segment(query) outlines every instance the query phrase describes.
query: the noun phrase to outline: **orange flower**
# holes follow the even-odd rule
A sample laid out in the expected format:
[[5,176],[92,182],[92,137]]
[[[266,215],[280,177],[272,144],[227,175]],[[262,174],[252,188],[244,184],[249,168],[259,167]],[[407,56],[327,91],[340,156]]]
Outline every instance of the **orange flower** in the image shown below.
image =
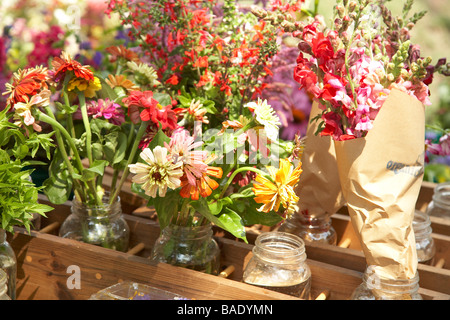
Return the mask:
[[139,87],[123,75],[109,75],[107,79],[105,79],[105,82],[113,89],[117,87],[122,88],[128,92],[128,93],[132,91],[139,90]]
[[[300,162],[298,166],[294,169],[289,160],[285,159],[280,159],[280,166],[278,170],[271,166],[267,166],[272,181],[260,175],[257,176],[252,189],[256,196],[254,199],[256,203],[264,204],[257,210],[261,212],[269,212],[273,210],[276,212],[279,210],[280,204],[289,211],[292,211],[299,199],[294,190],[295,186],[298,182],[302,171]],[[288,212],[288,214],[292,214],[294,212]]]
[[84,79],[88,81],[93,81],[94,77],[93,73],[88,67],[90,66],[85,66],[81,65],[78,61],[73,60],[67,52],[62,52],[60,57],[55,57],[52,62],[52,66],[53,68],[50,72],[53,81],[57,83],[64,78],[67,72],[72,71],[76,78],[80,78]]
[[2,95],[10,94],[7,100],[7,104],[13,107],[15,103],[22,102],[26,102],[33,96],[39,93],[40,91],[48,88],[46,81],[48,78],[48,72],[47,68],[40,66],[38,67],[25,69],[23,70],[19,69],[13,76],[13,80],[12,84],[7,83],[6,86],[7,90]]
[[185,174],[181,179],[181,186],[180,195],[184,198],[189,198],[189,197],[193,200],[198,200],[200,194],[203,198],[208,196],[220,185],[215,181],[208,176],[212,176],[216,178],[221,178],[223,173],[222,168],[218,167],[214,167],[208,166],[207,170],[203,174],[201,178],[197,179],[195,185],[190,184]]
[[139,57],[137,53],[128,49],[125,46],[121,45],[119,46],[112,46],[105,49],[112,56],[110,60],[111,62],[115,62],[118,58],[123,58],[128,61],[132,61],[137,63],[141,62]]

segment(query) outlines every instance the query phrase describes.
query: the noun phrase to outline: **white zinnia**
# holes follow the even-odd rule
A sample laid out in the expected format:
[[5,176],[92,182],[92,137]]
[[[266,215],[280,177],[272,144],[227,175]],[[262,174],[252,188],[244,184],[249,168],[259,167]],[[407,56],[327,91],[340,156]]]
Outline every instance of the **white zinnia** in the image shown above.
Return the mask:
[[278,138],[279,127],[281,124],[280,120],[276,113],[271,106],[267,104],[267,100],[261,100],[259,97],[257,102],[249,102],[244,106],[254,110],[255,119],[260,125],[264,126],[268,139],[275,140]]
[[164,197],[167,191],[167,188],[175,189],[179,187],[181,183],[180,178],[183,174],[182,166],[182,162],[178,161],[175,163],[167,157],[168,151],[165,147],[157,146],[153,151],[146,147],[140,154],[140,157],[148,164],[142,163],[138,163],[129,165],[130,172],[136,174],[136,175],[132,177],[132,182],[139,184],[142,184],[142,188],[145,192],[145,194],[153,198],[157,197],[157,192],[159,189],[159,196]]

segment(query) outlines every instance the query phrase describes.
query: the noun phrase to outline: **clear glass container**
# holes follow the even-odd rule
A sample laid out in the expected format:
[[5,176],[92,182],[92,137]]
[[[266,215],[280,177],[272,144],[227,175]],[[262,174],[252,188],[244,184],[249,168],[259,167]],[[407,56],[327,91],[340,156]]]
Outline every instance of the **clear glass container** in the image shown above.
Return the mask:
[[310,216],[306,216],[299,214],[294,214],[291,218],[285,220],[278,230],[296,235],[303,239],[307,243],[321,243],[333,245],[336,245],[337,241],[336,231],[331,224],[331,215],[323,214],[325,215]]
[[143,284],[127,281],[110,286],[92,295],[88,300],[188,300],[188,299],[180,295]]
[[124,252],[128,250],[130,232],[127,224],[122,214],[121,202],[119,197],[113,204],[109,204],[109,193],[105,193],[102,199],[104,205],[88,205],[75,199],[72,202],[71,213],[62,224],[59,231],[59,236],[76,240]]
[[426,211],[428,215],[443,218],[450,220],[450,182],[444,182],[446,183],[441,183],[436,186],[434,190],[434,193],[432,197],[432,201],[428,204],[427,211]]
[[7,241],[6,232],[4,229],[0,229],[0,270],[2,270],[6,273],[7,277],[7,285],[8,289],[7,294],[10,298],[14,300],[16,296],[17,263],[16,256],[11,246]]
[[430,218],[426,213],[416,210],[414,215],[413,224],[413,228],[415,236],[416,242],[416,248],[417,252],[418,262],[429,265],[434,265],[434,258],[436,250],[435,244],[433,239],[431,235],[432,231]]
[[386,279],[379,277],[370,267],[365,270],[363,277],[363,282],[356,288],[351,297],[352,300],[423,300],[422,296],[418,293],[419,287],[419,277],[417,272],[413,279],[404,279],[398,280]]
[[0,269],[0,300],[11,300],[11,299],[8,295],[8,276],[4,270]]
[[209,223],[205,225],[193,226],[179,226],[172,223],[163,229],[160,236],[156,241],[151,256],[152,260],[191,269],[210,274],[217,275],[220,269],[220,251],[217,242],[213,239],[212,225]]
[[275,231],[277,232],[267,232],[259,235],[255,241],[255,245],[252,251],[253,255],[246,266],[243,275],[243,280],[245,283],[265,288],[271,290],[305,299],[310,299],[311,279],[311,272],[309,267],[306,262],[305,243],[300,237],[289,233]]

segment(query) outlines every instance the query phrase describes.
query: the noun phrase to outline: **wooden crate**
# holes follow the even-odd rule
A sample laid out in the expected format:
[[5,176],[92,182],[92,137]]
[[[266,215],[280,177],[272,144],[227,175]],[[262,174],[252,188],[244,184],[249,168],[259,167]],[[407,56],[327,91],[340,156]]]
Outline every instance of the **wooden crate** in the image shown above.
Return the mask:
[[[134,281],[179,294],[194,299],[222,299],[226,300],[265,299],[294,299],[292,297],[242,283],[242,276],[245,265],[251,256],[252,245],[222,236],[217,238],[221,251],[223,268],[233,266],[234,270],[227,279],[177,267],[161,264],[156,264],[148,259],[153,245],[160,232],[157,222],[149,218],[128,214],[123,214],[131,230],[130,252],[123,253],[67,239],[63,239],[57,236],[58,226],[70,213],[70,202],[59,206],[41,221],[44,232],[33,231],[29,236],[20,227],[14,236],[9,239],[18,259],[18,284],[17,299],[87,299],[96,292],[121,281]],[[329,300],[342,300],[349,299],[353,291],[361,282],[364,260],[362,254],[356,250],[332,246],[307,246],[308,263],[312,272],[312,298],[318,297],[321,292],[327,292]],[[440,280],[434,277],[421,279],[421,293],[425,299],[450,299],[450,294],[440,287],[448,284],[448,276],[444,274]],[[81,273],[81,289],[69,289],[66,283],[69,276],[66,269],[72,265],[80,266]],[[433,288],[427,282],[436,282]],[[330,258],[334,256],[336,260]]]

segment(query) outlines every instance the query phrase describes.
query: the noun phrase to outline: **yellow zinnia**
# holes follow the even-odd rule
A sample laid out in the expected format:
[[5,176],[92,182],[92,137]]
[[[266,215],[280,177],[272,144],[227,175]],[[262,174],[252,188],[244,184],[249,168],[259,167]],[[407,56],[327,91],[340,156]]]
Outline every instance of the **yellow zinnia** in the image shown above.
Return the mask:
[[94,76],[94,80],[90,81],[87,80],[82,78],[73,78],[73,79],[69,81],[68,87],[68,91],[73,91],[76,87],[80,92],[84,92],[85,96],[89,98],[93,98],[95,96],[95,92],[101,89],[102,88],[100,79]]
[[301,161],[295,169],[288,159],[280,159],[280,166],[278,170],[270,165],[266,167],[269,172],[271,179],[270,180],[263,176],[258,174],[252,189],[255,194],[255,201],[258,203],[263,204],[258,210],[258,211],[267,213],[273,210],[277,213],[281,204],[291,215],[291,209],[295,206],[299,199],[294,190],[295,186],[298,182],[302,171],[301,166]]

